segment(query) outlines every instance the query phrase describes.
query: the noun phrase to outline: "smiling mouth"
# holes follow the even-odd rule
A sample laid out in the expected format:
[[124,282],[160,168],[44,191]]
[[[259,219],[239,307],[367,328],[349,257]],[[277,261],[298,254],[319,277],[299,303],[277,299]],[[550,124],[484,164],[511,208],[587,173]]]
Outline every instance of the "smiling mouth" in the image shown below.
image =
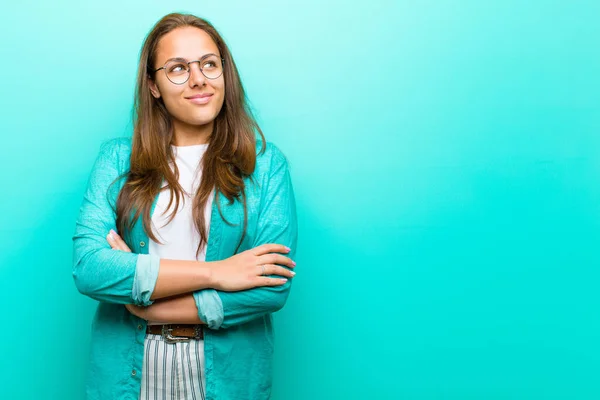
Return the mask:
[[198,105],[206,104],[211,100],[212,96],[212,94],[207,96],[195,97],[188,98],[186,99],[194,104],[200,104]]

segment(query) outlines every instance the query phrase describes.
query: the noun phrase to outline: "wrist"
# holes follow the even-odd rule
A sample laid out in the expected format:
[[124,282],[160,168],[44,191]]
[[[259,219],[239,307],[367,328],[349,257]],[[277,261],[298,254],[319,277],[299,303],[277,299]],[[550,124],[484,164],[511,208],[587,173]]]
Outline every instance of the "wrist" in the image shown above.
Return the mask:
[[214,261],[208,262],[200,262],[201,266],[197,269],[198,271],[198,279],[199,289],[215,288],[216,278],[214,273],[214,269],[219,267],[220,261]]

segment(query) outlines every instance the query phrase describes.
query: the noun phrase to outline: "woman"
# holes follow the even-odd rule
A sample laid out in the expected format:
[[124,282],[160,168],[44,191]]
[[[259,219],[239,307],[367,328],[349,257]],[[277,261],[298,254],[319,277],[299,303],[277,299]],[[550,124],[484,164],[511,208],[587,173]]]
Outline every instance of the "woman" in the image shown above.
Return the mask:
[[141,51],[136,90],[133,139],[117,138],[103,144],[90,176],[73,237],[74,245],[73,275],[78,291],[100,302],[93,323],[87,393],[88,399],[266,399],[270,397],[273,330],[271,313],[283,308],[290,290],[297,231],[294,195],[286,158],[273,144],[267,142],[247,107],[245,95],[234,61],[223,39],[209,22],[191,15],[169,14],[157,23],[146,38]]

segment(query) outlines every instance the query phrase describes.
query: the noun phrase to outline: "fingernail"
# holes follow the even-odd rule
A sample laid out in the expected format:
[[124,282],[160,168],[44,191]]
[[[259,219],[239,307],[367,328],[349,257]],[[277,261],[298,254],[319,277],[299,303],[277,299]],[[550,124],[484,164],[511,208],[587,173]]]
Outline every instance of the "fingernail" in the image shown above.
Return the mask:
[[279,280],[282,280],[280,281],[287,282],[287,279],[283,278]]
[[292,262],[295,267],[296,263],[296,262],[292,261]]
[[118,234],[112,229],[111,228],[110,233],[112,238],[118,237]]
[[114,240],[114,235],[113,237],[112,231],[109,231],[108,237],[110,240]]
[[286,248],[288,252],[292,250],[290,248],[286,246]]
[[291,274],[293,276],[297,275],[296,274],[296,273],[292,271]]

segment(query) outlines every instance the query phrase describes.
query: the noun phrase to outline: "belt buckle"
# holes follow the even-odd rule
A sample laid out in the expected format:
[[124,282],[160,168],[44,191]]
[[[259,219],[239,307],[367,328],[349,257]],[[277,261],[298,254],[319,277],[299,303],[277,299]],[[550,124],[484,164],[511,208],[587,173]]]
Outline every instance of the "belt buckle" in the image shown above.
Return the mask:
[[[185,342],[190,340],[192,338],[180,336],[172,336],[171,332],[174,330],[171,328],[167,328],[167,324],[166,325],[162,325],[162,336],[167,343],[171,343]],[[171,326],[171,324],[168,325],[169,326]]]

